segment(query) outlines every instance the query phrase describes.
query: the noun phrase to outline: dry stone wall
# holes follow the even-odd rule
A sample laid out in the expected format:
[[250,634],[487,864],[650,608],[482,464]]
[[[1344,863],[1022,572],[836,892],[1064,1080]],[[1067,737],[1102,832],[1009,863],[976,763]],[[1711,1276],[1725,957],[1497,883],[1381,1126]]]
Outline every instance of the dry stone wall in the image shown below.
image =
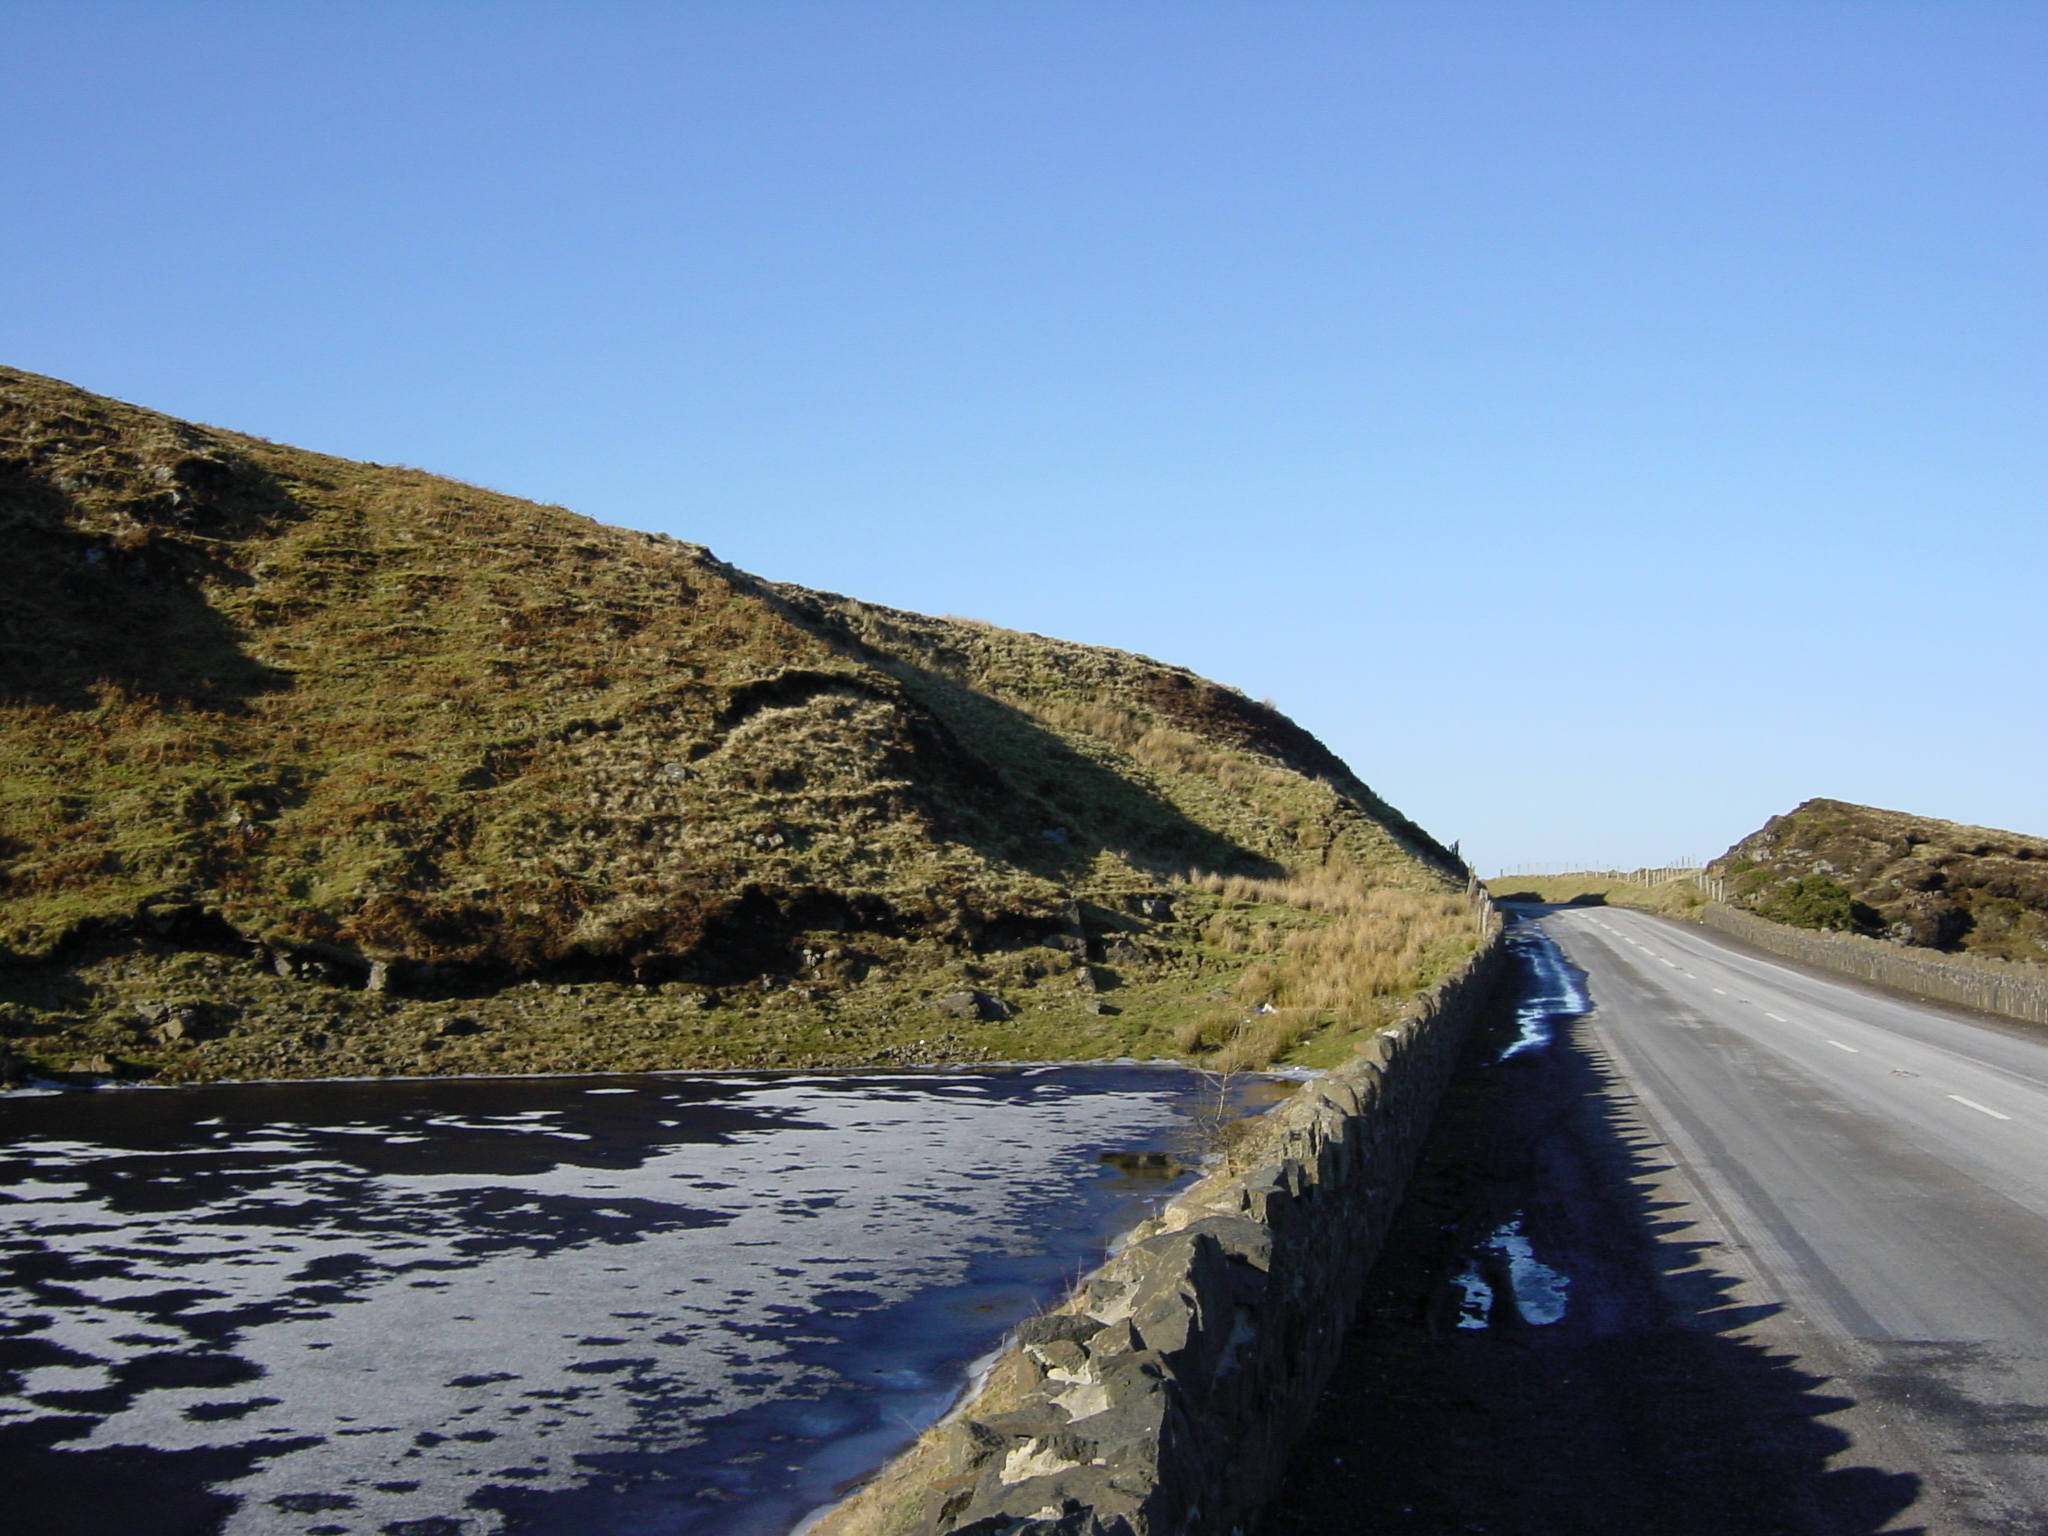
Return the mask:
[[1898,945],[1854,934],[1830,933],[1791,927],[1712,901],[1699,913],[1702,923],[1770,952],[1929,998],[2048,1025],[2048,975],[2041,967],[1978,957],[1949,957],[1914,952]]
[[976,1396],[867,1487],[811,1528],[812,1536],[1218,1536],[1246,1530],[1271,1491],[1334,1366],[1362,1289],[1469,1027],[1495,982],[1504,955],[1495,933],[1465,969],[1424,997],[1366,1053],[1309,1085],[1258,1124],[1228,1162],[1170,1203],[1059,1308],[1021,1325]]

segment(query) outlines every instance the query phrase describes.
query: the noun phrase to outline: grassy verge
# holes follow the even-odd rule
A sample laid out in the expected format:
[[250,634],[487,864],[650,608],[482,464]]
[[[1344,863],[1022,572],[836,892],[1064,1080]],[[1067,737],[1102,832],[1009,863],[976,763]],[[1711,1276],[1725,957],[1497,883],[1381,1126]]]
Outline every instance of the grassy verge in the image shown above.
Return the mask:
[[1510,876],[1483,882],[1495,900],[1526,900],[1557,904],[1605,905],[1627,907],[1679,918],[1693,918],[1708,900],[1703,890],[1691,878],[1681,878],[1646,886],[1631,881],[1598,874],[1571,874],[1549,877]]
[[[864,937],[872,967],[864,977],[837,967],[832,934],[818,933],[811,972],[724,989],[682,984],[524,982],[472,997],[410,999],[282,975],[257,957],[127,940],[78,953],[68,965],[0,969],[0,1031],[11,1037],[11,1075],[114,1076],[170,1082],[247,1078],[892,1065],[1041,1059],[1172,1058],[1228,1072],[1288,1063],[1327,1068],[1394,1016],[1408,997],[1462,961],[1477,944],[1480,915],[1466,898],[1377,886],[1339,867],[1267,881],[1211,875],[1187,878],[1143,917],[1090,908],[1093,959],[1039,943],[967,955],[932,939],[906,938],[889,947]],[[966,994],[996,1017],[951,1017],[942,1004]]]

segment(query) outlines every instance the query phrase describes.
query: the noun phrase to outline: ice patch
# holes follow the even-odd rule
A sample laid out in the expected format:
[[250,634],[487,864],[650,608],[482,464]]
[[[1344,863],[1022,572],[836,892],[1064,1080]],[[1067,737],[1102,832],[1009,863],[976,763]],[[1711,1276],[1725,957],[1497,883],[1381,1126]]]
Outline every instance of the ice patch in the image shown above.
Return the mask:
[[[1531,1242],[1523,1231],[1520,1213],[1498,1227],[1481,1245],[1481,1253],[1491,1253],[1506,1262],[1511,1298],[1518,1314],[1527,1325],[1546,1326],[1560,1322],[1566,1314],[1569,1277],[1535,1258]],[[1453,1279],[1461,1292],[1457,1325],[1460,1329],[1486,1329],[1495,1303],[1495,1288],[1481,1274],[1481,1260],[1476,1258]]]
[[1558,1020],[1585,1014],[1593,1005],[1577,971],[1539,925],[1524,922],[1511,928],[1504,942],[1524,961],[1532,977],[1532,987],[1515,1008],[1519,1034],[1495,1059],[1499,1062],[1546,1049],[1554,1041]]
[[[67,1416],[78,1426],[51,1454],[271,1449],[215,1488],[241,1501],[219,1527],[224,1536],[274,1536],[286,1500],[350,1498],[352,1530],[458,1521],[469,1536],[532,1523],[550,1498],[590,1529],[779,1529],[945,1408],[965,1362],[1095,1254],[1128,1195],[1106,1196],[1097,1151],[1169,1141],[1199,1093],[1185,1072],[1052,1067],[1035,1073],[645,1080],[636,1091],[605,1094],[582,1082],[286,1085],[8,1101],[0,1180],[0,1286],[29,1370],[0,1401],[0,1424]],[[731,1434],[743,1414],[780,1416],[739,1442],[764,1454],[733,1459]]]
[[1479,1275],[1475,1264],[1469,1266],[1454,1278],[1454,1283],[1462,1293],[1459,1308],[1457,1326],[1461,1329],[1483,1330],[1487,1327],[1493,1301],[1493,1288]]

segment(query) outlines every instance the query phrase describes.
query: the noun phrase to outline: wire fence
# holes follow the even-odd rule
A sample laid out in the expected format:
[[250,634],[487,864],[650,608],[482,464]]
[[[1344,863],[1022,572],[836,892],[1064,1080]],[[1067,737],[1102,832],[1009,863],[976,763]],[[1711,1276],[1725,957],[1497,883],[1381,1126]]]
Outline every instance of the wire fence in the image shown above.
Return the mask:
[[1970,956],[1928,956],[1859,935],[1826,933],[1785,926],[1713,901],[1699,910],[1700,922],[1770,952],[1925,997],[2048,1025],[2048,972],[2037,966]]
[[1598,869],[1582,864],[1539,865],[1525,864],[1501,868],[1493,878],[1558,878],[1573,877],[1635,883],[1647,885],[1700,874],[1703,866],[1698,860],[1682,858],[1664,866],[1624,870],[1615,868]]
[[1690,879],[1700,886],[1711,900],[1725,900],[1725,887],[1722,881],[1709,875],[1698,861],[1683,859],[1667,865],[1633,869],[1594,869],[1583,866],[1517,866],[1504,869],[1493,878],[1497,880],[1520,878],[1543,879],[1570,879],[1642,886],[1646,888],[1682,879]]

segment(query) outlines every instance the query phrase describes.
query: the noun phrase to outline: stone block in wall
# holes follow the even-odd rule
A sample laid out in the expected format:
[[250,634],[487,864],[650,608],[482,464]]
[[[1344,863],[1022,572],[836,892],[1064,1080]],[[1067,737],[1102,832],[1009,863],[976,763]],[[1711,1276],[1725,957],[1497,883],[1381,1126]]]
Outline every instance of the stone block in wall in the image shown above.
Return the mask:
[[1294,1176],[1295,1166],[1282,1162],[1271,1162],[1250,1170],[1243,1179],[1245,1217],[1270,1228],[1284,1220],[1283,1212],[1296,1200],[1299,1182]]
[[975,1422],[974,1431],[991,1447],[970,1495],[955,1506],[953,1530],[978,1528],[976,1522],[991,1518],[1040,1519],[1069,1506],[1085,1507],[1138,1532],[1149,1528],[1144,1508],[1154,1497],[1160,1481],[1160,1447],[1174,1409],[1164,1390],[1170,1375],[1157,1353],[1142,1351],[1105,1364],[1102,1374],[1111,1405],[1086,1419],[1063,1425],[1009,1414]]
[[1043,1510],[1035,1516],[1023,1517],[1001,1514],[985,1516],[969,1524],[952,1528],[953,1536],[1139,1536],[1136,1530],[1125,1518],[1101,1513],[1079,1500],[1066,1500],[1063,1508]]
[[1135,1246],[1144,1256],[1135,1260],[1146,1270],[1158,1267],[1162,1262],[1189,1265],[1206,1260],[1205,1253],[1183,1253],[1178,1246],[1201,1241],[1211,1242],[1222,1255],[1240,1261],[1261,1273],[1270,1270],[1275,1239],[1266,1224],[1237,1214],[1208,1214]]
[[1059,1342],[1083,1344],[1105,1326],[1101,1321],[1080,1313],[1047,1313],[1027,1319],[1018,1325],[1012,1334],[1013,1341],[1028,1350],[1035,1346]]

